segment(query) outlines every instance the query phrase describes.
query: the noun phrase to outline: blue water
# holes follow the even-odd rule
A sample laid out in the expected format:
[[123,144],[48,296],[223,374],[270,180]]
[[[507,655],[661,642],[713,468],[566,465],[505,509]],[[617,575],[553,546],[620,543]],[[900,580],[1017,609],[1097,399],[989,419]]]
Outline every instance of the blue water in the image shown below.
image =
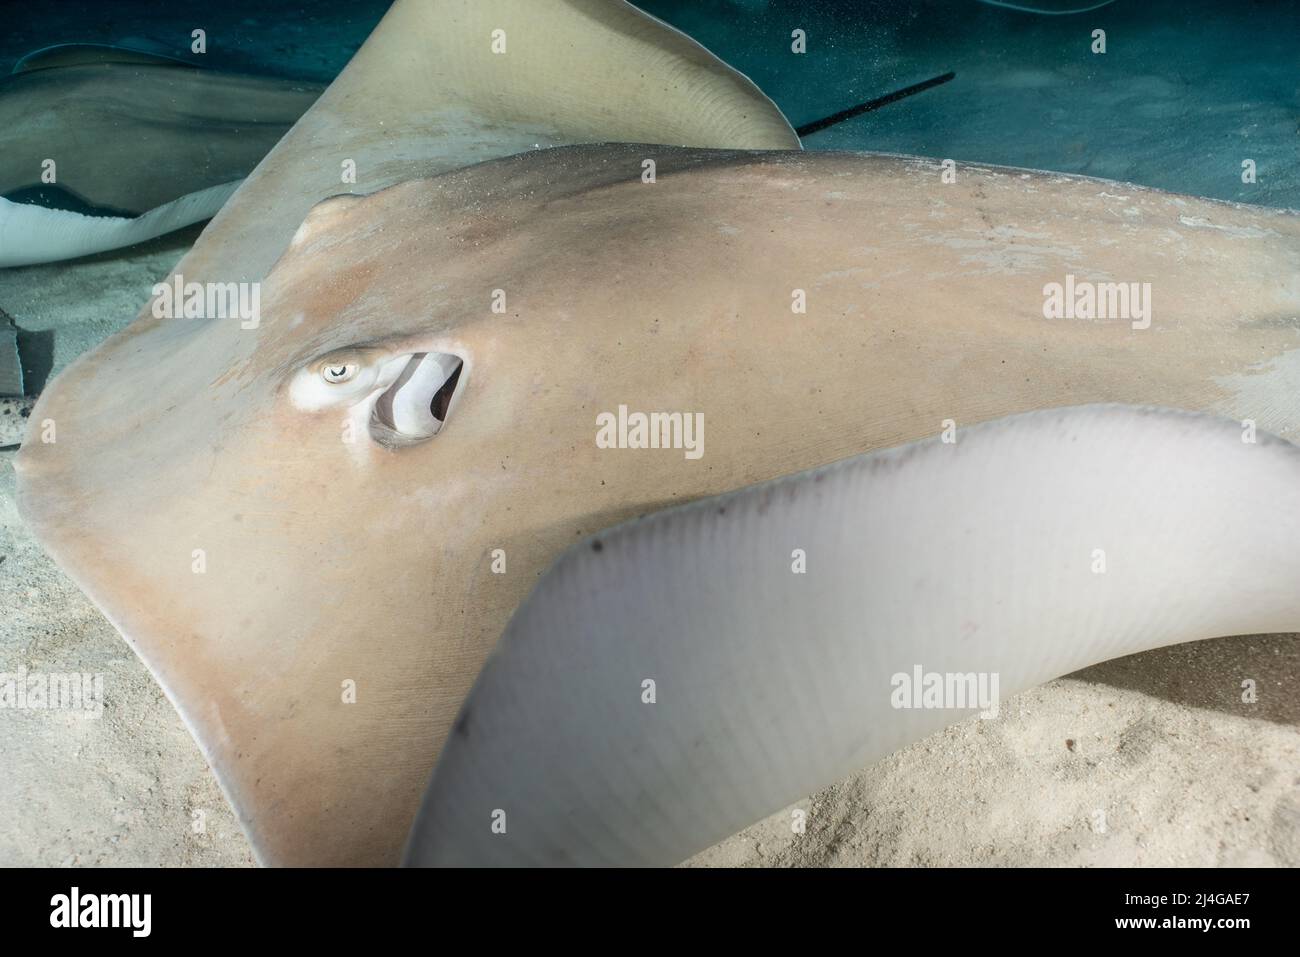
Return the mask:
[[[887,151],[1088,174],[1217,198],[1300,209],[1300,1],[1277,0],[1118,0],[1101,10],[1072,16],[1035,16],[967,0],[643,0],[638,5],[678,26],[755,80],[797,125],[951,69],[955,81],[808,138],[806,147]],[[208,31],[210,66],[327,81],[337,73],[387,9],[388,0],[324,0],[316,3],[273,5],[252,0],[141,2],[80,1],[55,4],[12,3],[0,41],[0,72],[28,51],[57,42],[114,42],[185,54],[194,27]],[[807,32],[807,53],[793,54],[790,35],[797,28]],[[1100,55],[1090,50],[1093,29],[1106,31],[1107,51]],[[1242,183],[1242,161],[1255,161],[1258,182]],[[1072,5],[1069,0],[1023,0],[1046,8]]]
[[[649,0],[642,6],[673,22],[754,79],[796,125],[951,69],[958,74],[954,81],[807,139],[805,147],[880,150],[1088,174],[1222,199],[1300,208],[1300,3],[1295,0],[1119,0],[1103,9],[1075,16],[1038,16],[994,8],[973,0],[772,2],[749,4],[756,12],[738,17],[736,4],[719,0]],[[805,29],[809,51],[800,57],[789,53],[790,31]],[[1257,183],[1240,181],[1245,158],[1256,163]],[[1106,53],[1090,50],[1095,28],[1106,33]],[[1056,8],[1088,5],[1088,0],[1050,0]],[[1046,6],[1049,0],[1023,0]]]

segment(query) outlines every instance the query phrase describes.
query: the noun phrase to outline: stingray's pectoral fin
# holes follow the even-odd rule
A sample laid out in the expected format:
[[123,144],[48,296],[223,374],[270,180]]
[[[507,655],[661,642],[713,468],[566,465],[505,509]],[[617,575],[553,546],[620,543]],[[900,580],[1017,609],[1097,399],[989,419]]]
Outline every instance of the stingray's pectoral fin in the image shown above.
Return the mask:
[[955,442],[928,441],[852,459],[818,470],[661,513],[610,530],[561,557],[517,612],[466,701],[438,761],[407,849],[414,864],[673,864],[889,753],[974,713],[995,720],[999,698],[1096,662],[1167,644],[1224,635],[1297,630],[1300,617],[1300,449],[1281,440],[1244,434],[1238,422],[1165,410],[1096,406],[1031,413],[960,431]]
[[370,421],[370,434],[375,441],[392,448],[423,441],[436,435],[446,423],[460,383],[464,364],[461,358],[450,354],[430,352],[412,355],[394,382],[375,402]]
[[213,217],[243,181],[234,181],[187,194],[135,217],[95,216],[0,199],[0,268],[55,262],[131,246]]
[[142,64],[168,66],[180,68],[198,68],[198,63],[185,61],[170,55],[128,47],[97,43],[61,43],[39,49],[23,56],[14,65],[11,73],[16,74],[48,69],[93,64]]

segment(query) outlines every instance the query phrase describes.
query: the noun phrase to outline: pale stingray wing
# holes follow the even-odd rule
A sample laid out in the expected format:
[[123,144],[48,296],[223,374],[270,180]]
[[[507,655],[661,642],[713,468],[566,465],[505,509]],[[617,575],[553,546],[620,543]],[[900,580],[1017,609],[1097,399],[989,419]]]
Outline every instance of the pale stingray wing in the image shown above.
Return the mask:
[[1247,442],[1238,423],[1185,413],[1118,406],[1089,406],[1032,413],[959,432],[953,444],[932,440],[866,456],[622,525],[570,551],[548,572],[514,618],[465,705],[435,770],[407,850],[410,863],[446,865],[663,865],[675,863],[819,788],[973,712],[909,706],[898,695],[917,672],[997,678],[1002,697],[1095,662],[1163,645],[1229,634],[1295,630],[1300,617],[1300,449],[1270,436]]
[[14,267],[65,260],[133,245],[210,218],[215,214],[240,185],[238,180],[183,196],[136,217],[102,217],[14,202],[0,198],[0,267]]
[[615,142],[743,149],[799,149],[799,139],[781,112],[753,83],[684,34],[622,0],[397,0],[343,72],[250,176],[178,268],[187,278],[210,274],[219,280],[256,279],[266,274],[316,202],[342,192],[368,194],[394,184],[533,149],[575,144]]

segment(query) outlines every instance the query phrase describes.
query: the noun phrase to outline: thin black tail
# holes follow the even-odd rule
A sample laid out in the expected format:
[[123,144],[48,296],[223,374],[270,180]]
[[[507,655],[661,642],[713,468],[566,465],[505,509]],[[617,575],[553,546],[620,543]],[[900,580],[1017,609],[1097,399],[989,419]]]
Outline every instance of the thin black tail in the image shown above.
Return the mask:
[[829,116],[803,125],[796,129],[797,135],[802,138],[852,118],[874,110],[912,95],[945,83],[955,78],[956,73],[951,71],[944,74],[892,92],[838,112]]

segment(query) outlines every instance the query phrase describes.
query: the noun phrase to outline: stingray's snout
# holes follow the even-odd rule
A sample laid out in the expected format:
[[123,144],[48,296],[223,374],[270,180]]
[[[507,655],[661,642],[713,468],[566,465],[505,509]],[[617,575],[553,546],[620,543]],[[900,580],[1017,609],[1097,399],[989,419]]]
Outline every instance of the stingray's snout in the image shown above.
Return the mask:
[[57,423],[51,412],[51,387],[47,389],[28,412],[25,429],[13,462],[14,471],[20,475],[26,476],[51,468],[56,453]]
[[40,463],[39,454],[32,447],[33,443],[29,439],[34,429],[34,425],[29,421],[27,435],[18,449],[12,464],[15,473],[22,475],[28,475],[37,469]]

